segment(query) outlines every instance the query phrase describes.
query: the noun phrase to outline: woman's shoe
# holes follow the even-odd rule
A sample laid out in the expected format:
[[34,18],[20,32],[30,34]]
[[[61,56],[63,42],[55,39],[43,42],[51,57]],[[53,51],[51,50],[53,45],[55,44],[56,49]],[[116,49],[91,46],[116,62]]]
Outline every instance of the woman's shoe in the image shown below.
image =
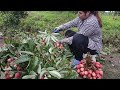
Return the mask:
[[73,59],[71,67],[75,69],[76,67],[80,62],[79,60]]

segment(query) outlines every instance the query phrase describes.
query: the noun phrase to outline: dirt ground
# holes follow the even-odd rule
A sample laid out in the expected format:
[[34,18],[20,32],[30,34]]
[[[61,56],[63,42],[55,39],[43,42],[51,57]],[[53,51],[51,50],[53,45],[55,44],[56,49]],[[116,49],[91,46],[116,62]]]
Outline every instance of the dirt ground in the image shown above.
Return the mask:
[[113,54],[105,56],[105,64],[103,66],[104,76],[103,74],[103,79],[120,79],[120,53],[113,53]]

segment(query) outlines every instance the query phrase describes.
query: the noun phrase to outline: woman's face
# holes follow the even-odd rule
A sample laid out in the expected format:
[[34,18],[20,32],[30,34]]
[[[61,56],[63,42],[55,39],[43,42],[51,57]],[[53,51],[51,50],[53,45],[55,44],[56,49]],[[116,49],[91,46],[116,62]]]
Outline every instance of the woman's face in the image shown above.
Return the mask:
[[89,10],[87,13],[85,13],[82,11],[78,11],[78,15],[81,20],[84,20],[88,18],[90,14]]

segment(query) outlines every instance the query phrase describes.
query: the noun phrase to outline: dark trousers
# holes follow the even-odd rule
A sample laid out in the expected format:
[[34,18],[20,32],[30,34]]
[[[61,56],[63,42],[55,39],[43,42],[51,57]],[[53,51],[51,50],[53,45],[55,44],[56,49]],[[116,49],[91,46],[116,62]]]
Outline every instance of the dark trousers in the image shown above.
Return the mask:
[[83,54],[87,54],[88,51],[91,55],[93,55],[97,54],[96,50],[92,50],[88,48],[88,45],[89,41],[88,37],[85,36],[81,34],[77,34],[77,33],[71,30],[67,30],[65,34],[65,37],[69,37],[73,36],[73,40],[71,45],[68,45],[71,51],[71,53],[76,57],[74,58],[80,61],[83,59]]

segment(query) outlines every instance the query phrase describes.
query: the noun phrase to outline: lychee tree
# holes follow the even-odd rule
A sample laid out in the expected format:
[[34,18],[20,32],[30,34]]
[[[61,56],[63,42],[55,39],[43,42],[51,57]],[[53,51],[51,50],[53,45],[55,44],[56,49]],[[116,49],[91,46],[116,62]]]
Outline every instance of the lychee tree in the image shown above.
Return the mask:
[[38,35],[33,37],[29,37],[19,38],[21,39],[17,40],[17,43],[9,44],[11,45],[6,45],[7,50],[3,52],[2,52],[0,60],[1,60],[1,70],[2,68],[1,78],[8,79],[12,78],[13,79],[62,79],[60,78],[68,79],[77,78],[78,75],[75,70],[71,69],[70,63],[69,62],[72,57],[72,56],[67,46],[68,45],[61,45],[57,43],[60,34],[49,33],[45,31],[46,32],[43,32],[39,31]]

